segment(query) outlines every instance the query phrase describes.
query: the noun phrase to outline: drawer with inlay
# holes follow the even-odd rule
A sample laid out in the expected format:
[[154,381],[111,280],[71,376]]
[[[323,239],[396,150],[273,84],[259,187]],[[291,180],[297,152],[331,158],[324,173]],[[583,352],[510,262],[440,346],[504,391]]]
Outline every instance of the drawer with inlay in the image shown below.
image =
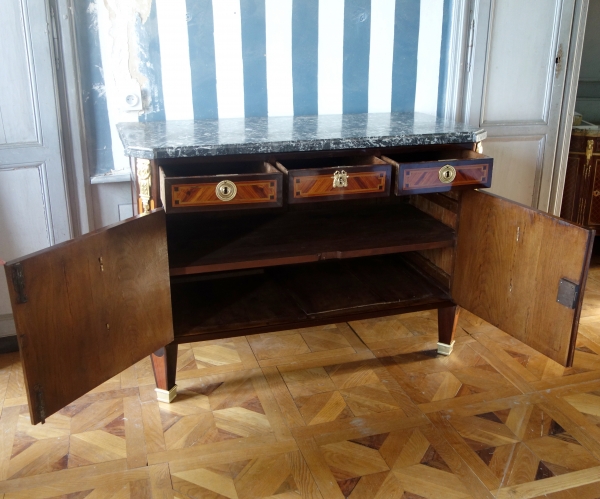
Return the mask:
[[468,188],[468,189],[490,187],[492,179],[493,159],[477,152],[465,149],[451,149],[401,156],[381,157],[395,168],[395,186],[394,191],[396,195],[421,194],[447,191]]
[[300,203],[385,197],[390,195],[391,177],[391,166],[375,156],[345,156],[337,157],[317,158],[281,161],[276,163],[277,167],[284,173],[287,192],[288,204]]
[[188,165],[180,167],[160,167],[160,189],[164,210],[168,213],[202,211],[217,211],[233,209],[270,208],[281,207],[283,203],[282,194],[283,173],[269,163],[261,161],[247,161],[245,162]]

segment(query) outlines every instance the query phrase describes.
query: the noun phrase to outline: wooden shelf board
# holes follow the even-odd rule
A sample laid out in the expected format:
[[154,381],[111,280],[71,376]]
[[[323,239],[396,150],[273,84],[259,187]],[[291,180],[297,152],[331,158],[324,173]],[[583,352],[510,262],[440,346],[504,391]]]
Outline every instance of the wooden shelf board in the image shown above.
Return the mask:
[[222,219],[217,223],[207,223],[200,219],[182,225],[172,224],[169,243],[170,273],[174,276],[315,262],[323,260],[352,258],[447,247],[454,245],[455,234],[452,229],[407,203],[395,205],[372,206],[343,210],[286,212],[273,215],[261,215]]
[[379,316],[419,309],[435,308],[450,304],[449,292],[405,262],[400,255],[388,255],[344,261],[321,262],[294,266],[269,268],[257,274],[188,282],[172,282],[173,313],[175,334],[178,338],[192,336],[217,338],[246,334],[351,320],[373,314]]

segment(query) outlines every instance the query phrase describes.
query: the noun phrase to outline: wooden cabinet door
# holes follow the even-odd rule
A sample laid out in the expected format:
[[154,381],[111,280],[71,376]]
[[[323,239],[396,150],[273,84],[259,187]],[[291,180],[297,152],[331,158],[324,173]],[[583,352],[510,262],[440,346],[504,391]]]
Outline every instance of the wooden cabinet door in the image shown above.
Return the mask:
[[162,209],[97,231],[8,263],[5,267],[16,326],[32,423],[36,424],[115,375],[173,340],[173,333],[167,250],[165,215]]
[[572,364],[582,299],[590,260],[594,232],[536,210],[484,192],[470,191],[463,195],[460,208],[455,269],[451,294],[457,304],[561,364],[567,366]]

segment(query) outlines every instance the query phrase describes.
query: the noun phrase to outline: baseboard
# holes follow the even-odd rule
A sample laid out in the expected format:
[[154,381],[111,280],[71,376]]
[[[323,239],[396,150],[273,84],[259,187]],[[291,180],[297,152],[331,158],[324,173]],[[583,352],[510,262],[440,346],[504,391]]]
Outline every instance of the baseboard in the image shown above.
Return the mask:
[[0,315],[0,354],[5,353],[18,352],[18,343],[17,341],[15,325],[12,314],[8,314],[4,315]]
[[19,350],[18,346],[17,335],[9,336],[0,337],[0,354],[3,354],[16,352]]

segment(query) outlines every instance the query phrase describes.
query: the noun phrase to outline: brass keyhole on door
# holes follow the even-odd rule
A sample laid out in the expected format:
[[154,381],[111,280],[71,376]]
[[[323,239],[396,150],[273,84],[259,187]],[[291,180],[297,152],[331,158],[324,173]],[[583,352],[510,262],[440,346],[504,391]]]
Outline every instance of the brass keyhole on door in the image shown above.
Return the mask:
[[593,196],[595,197],[599,197],[600,195],[600,190],[596,190],[593,192]]
[[233,182],[228,180],[224,180],[219,183],[216,187],[216,196],[222,201],[229,201],[236,197],[237,191],[237,186]]
[[454,167],[450,165],[446,165],[439,169],[439,180],[443,183],[450,183],[455,179],[456,175],[456,171]]

